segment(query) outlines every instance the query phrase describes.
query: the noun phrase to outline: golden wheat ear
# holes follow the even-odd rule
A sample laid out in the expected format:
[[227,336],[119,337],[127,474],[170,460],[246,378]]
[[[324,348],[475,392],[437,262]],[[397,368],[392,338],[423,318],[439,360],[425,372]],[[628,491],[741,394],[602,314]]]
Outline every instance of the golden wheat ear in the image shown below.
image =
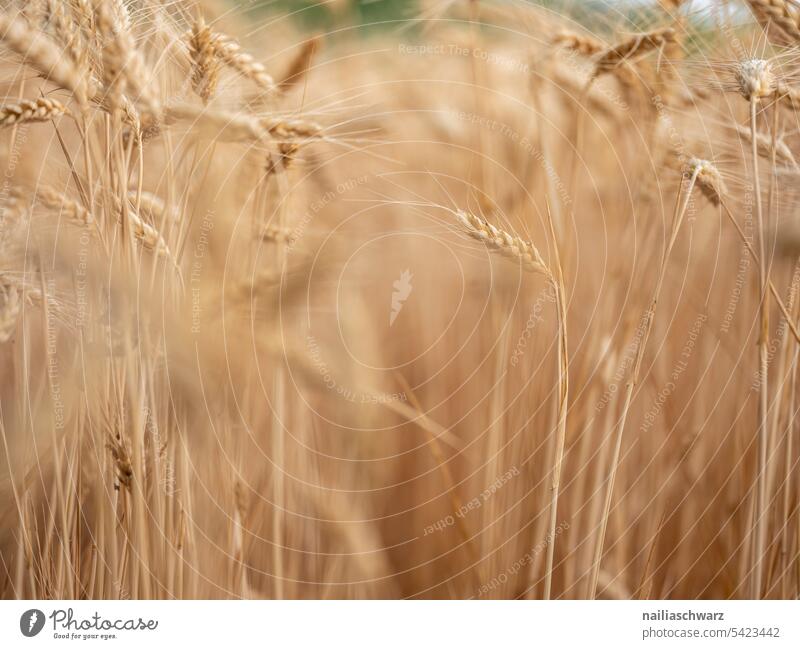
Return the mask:
[[33,100],[23,100],[17,103],[0,107],[0,127],[6,127],[26,123],[50,121],[68,112],[65,106],[57,100],[44,98],[40,98]]
[[520,262],[525,270],[551,277],[551,273],[534,244],[495,226],[489,223],[485,219],[460,210],[456,212],[456,217],[471,237],[483,242],[492,249],[506,257]]

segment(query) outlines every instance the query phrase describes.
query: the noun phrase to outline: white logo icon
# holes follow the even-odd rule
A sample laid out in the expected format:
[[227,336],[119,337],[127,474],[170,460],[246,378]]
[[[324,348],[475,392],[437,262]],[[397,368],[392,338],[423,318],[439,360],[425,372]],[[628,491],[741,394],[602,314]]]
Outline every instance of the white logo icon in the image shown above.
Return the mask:
[[390,326],[393,325],[403,307],[403,304],[409,296],[412,290],[411,280],[413,276],[407,268],[401,274],[399,278],[393,282],[393,286],[394,290],[392,294],[391,305],[391,310],[389,322]]

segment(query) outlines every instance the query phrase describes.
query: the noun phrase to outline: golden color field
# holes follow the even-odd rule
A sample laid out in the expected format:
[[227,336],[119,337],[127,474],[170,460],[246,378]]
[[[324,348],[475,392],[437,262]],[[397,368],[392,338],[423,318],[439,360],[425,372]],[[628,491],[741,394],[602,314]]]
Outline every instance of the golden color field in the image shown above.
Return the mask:
[[800,594],[800,446],[798,364],[800,345],[800,165],[800,8],[791,0],[608,3],[445,0],[406,3],[399,15],[369,17],[366,2],[278,3],[139,0],[17,0],[0,4],[0,593],[4,598],[650,598],[797,598]]

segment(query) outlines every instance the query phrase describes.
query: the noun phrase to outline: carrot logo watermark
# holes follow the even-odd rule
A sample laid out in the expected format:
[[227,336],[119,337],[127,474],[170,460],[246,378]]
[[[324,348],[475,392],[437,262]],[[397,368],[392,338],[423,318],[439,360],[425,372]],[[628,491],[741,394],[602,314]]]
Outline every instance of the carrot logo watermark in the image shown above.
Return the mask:
[[399,278],[393,282],[393,291],[391,301],[391,309],[389,322],[391,328],[403,307],[404,303],[410,295],[412,289],[411,280],[413,276],[407,268],[401,274]]
[[37,609],[31,609],[24,612],[20,619],[20,629],[23,635],[27,637],[34,637],[43,629],[45,622],[45,616],[43,612]]

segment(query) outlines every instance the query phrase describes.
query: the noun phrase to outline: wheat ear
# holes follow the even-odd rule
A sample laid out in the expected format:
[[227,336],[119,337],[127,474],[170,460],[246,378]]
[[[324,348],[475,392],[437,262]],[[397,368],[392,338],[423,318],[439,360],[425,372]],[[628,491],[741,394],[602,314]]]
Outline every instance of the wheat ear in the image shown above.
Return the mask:
[[0,127],[12,126],[23,123],[36,122],[44,122],[52,120],[64,114],[67,110],[63,104],[57,100],[44,98],[40,98],[33,100],[23,100],[16,104],[12,104],[0,107]]
[[791,10],[788,3],[784,0],[746,0],[756,18],[763,26],[774,25],[786,36],[790,39],[796,41],[800,41],[800,22],[796,13]]
[[635,57],[639,57],[651,51],[661,48],[668,43],[675,41],[676,33],[672,27],[666,27],[651,31],[637,34],[606,49],[597,59],[594,76],[596,77],[614,70]]
[[70,91],[81,105],[85,105],[87,101],[87,85],[85,79],[68,57],[64,56],[61,48],[45,35],[31,29],[23,19],[0,12],[0,37],[7,47],[23,58],[24,63],[39,71],[46,79],[59,86]]
[[551,274],[535,245],[494,226],[482,218],[460,210],[455,213],[458,221],[463,225],[470,236],[485,243],[489,247],[506,257],[520,262],[526,271],[542,274],[549,278]]
[[592,56],[605,50],[606,46],[599,40],[589,36],[566,30],[562,30],[553,37],[551,43],[568,51],[572,51],[585,56]]
[[220,68],[217,58],[218,46],[210,28],[201,18],[194,23],[188,37],[190,55],[192,62],[192,84],[195,91],[206,105],[216,92]]
[[93,226],[94,220],[90,212],[78,203],[49,186],[41,185],[36,188],[35,193],[36,199],[41,205],[58,212],[66,217],[70,221],[76,224],[84,226]]
[[228,66],[236,70],[244,77],[248,79],[265,92],[272,92],[277,88],[273,79],[267,72],[264,66],[251,55],[242,49],[241,45],[232,38],[223,34],[213,34],[214,54]]

